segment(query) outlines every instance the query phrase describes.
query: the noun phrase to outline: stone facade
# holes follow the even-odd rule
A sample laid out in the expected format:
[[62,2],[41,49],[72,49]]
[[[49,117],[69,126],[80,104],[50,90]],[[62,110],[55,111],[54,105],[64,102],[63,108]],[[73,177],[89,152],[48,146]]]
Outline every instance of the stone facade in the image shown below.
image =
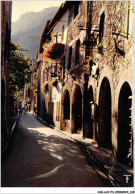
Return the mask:
[[1,111],[2,119],[1,117],[2,125],[2,133],[9,133],[9,95],[9,79],[8,81],[9,75],[9,67],[10,61],[9,57],[10,47],[11,27],[11,16],[12,2],[10,1],[2,1],[1,4]]
[[38,113],[36,112],[37,110],[37,89],[38,83],[37,82],[38,78],[37,65],[36,61],[33,61],[31,69],[32,74],[31,75],[31,79],[30,94],[31,102],[30,107],[31,105],[31,111],[36,113],[34,114]]
[[[96,40],[96,45],[93,44],[92,51],[90,52],[93,62],[92,71],[88,81],[88,88],[92,88],[93,92],[91,93],[93,100],[94,105],[98,110],[93,120],[93,124],[95,122],[95,126],[93,125],[93,136],[100,146],[104,146],[112,149],[115,156],[121,161],[128,163],[133,163],[133,113],[132,109],[133,105],[132,99],[133,95],[133,73],[134,69],[133,60],[133,15],[134,15],[133,11],[134,7],[133,2],[104,2],[95,2],[97,1],[91,3],[91,13],[90,17],[91,25],[91,33]],[[98,75],[96,78],[93,74],[93,69],[96,63],[98,70]]]
[[[66,130],[71,133],[76,132],[81,133],[85,132],[83,130],[83,105],[84,83],[84,71],[83,66],[85,62],[85,49],[83,46],[83,42],[86,37],[86,31],[84,30],[80,31],[80,27],[86,28],[87,18],[87,2],[85,1],[83,2],[72,3],[69,9],[69,22],[67,36],[67,42],[65,54],[65,68],[66,66],[65,81],[64,79],[65,84],[63,88],[62,99],[62,129]],[[64,102],[65,98],[64,98],[66,94],[65,92],[69,92],[70,110],[70,115],[68,119],[64,119],[64,103],[66,104],[66,102]],[[78,97],[82,100],[80,102],[76,103]],[[69,67],[69,64],[69,60],[71,60],[71,63]],[[77,58],[77,52],[79,53],[78,57],[78,61]],[[77,122],[78,118],[80,121],[80,123]],[[72,52],[71,54],[70,50],[71,48]],[[77,112],[78,107],[79,111]]]
[[[46,110],[48,115],[51,116],[53,122],[57,127],[56,119],[56,115],[52,109],[51,103],[54,102],[52,97],[55,93],[57,100],[61,96],[60,103],[61,108],[60,113],[59,128],[70,133],[78,133],[85,137],[93,139],[97,142],[98,145],[106,148],[112,150],[114,157],[118,159],[119,161],[132,166],[133,162],[133,99],[134,92],[133,87],[133,73],[134,69],[133,46],[134,39],[133,32],[134,4],[133,2],[117,1],[82,1],[78,2],[65,2],[60,8],[54,17],[48,24],[47,34],[43,33],[44,44],[48,37],[47,35],[51,36],[51,32],[56,33],[58,27],[56,23],[67,10],[68,16],[68,22],[64,57],[65,61],[64,66],[63,73],[61,77],[61,88],[60,86],[61,95],[49,88],[48,94],[44,96]],[[41,79],[43,83],[43,76],[46,81],[51,81],[48,77],[51,70],[44,72],[46,64],[42,63],[41,72],[42,74]]]
[[[47,36],[48,28],[48,26],[49,20],[45,26],[44,30],[41,36],[39,44],[39,47],[36,59],[37,69],[37,116],[41,117],[44,121],[46,119],[45,117],[46,113],[45,104],[45,97],[42,92],[41,87],[42,89],[42,84],[43,80],[41,78],[41,74],[43,63],[42,53],[43,51],[43,45],[46,40]],[[48,119],[47,120],[48,122]]]
[[[38,115],[43,119],[50,124],[56,125],[58,129],[60,129],[61,119],[61,98],[62,80],[64,69],[63,65],[64,53],[64,49],[66,42],[67,33],[68,19],[68,9],[66,8],[68,3],[66,3],[61,5],[53,19],[47,23],[41,37],[40,45],[39,47],[41,52],[43,52],[48,48],[54,45],[58,46],[58,45],[63,47],[63,51],[60,55],[58,52],[57,55],[56,60],[48,57],[44,60],[44,54],[42,55],[42,59],[38,68],[38,72],[40,76],[39,82],[38,95]],[[42,90],[42,89],[45,84],[46,84],[46,91]],[[54,82],[58,84],[50,85]],[[46,48],[44,47],[46,44]]]
[[[64,118],[65,104],[66,104],[65,99],[70,103],[70,115],[69,119],[62,119],[62,129],[72,133],[82,133],[83,136],[94,139],[99,145],[112,150],[115,157],[122,162],[132,164],[133,162],[133,115],[132,101],[133,93],[133,17],[134,13],[133,2],[101,2],[94,1],[90,2],[81,2],[79,5],[79,10],[78,14],[74,19],[74,5],[69,8],[69,22],[67,39],[66,60],[66,64],[67,70],[65,76],[65,84],[63,88],[62,107],[62,118]],[[80,38],[80,57],[78,66],[75,65],[76,51],[76,41]],[[89,73],[85,74],[83,70],[80,66],[88,65],[89,62]],[[81,98],[78,103],[77,98]],[[126,131],[122,132],[122,127]],[[69,60],[71,60],[69,68]],[[122,147],[124,147],[124,152]],[[72,47],[70,52],[71,45]]]

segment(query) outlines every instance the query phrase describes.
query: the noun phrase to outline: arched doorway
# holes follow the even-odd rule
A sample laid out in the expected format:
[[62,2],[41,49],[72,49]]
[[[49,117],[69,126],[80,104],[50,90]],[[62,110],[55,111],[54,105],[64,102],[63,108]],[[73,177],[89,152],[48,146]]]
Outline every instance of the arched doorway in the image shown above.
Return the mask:
[[81,133],[82,131],[82,95],[81,90],[79,86],[76,86],[73,97],[72,110],[72,120],[74,128],[72,131],[75,133]]
[[71,122],[70,118],[71,120],[70,107],[70,94],[68,90],[66,89],[65,89],[62,97],[61,104],[61,119],[60,128],[65,131],[69,131],[67,132],[71,133]]
[[118,153],[117,157],[120,162],[125,163],[127,164],[132,163],[131,160],[133,151],[132,148],[132,140],[131,123],[131,116],[132,96],[132,92],[130,87],[128,83],[126,82],[125,82],[122,87],[120,92],[118,106]]
[[94,122],[93,121],[94,117],[93,112],[94,114],[94,105],[93,94],[93,90],[92,86],[91,86],[88,91],[87,94],[86,99],[87,103],[85,103],[85,111],[84,115],[85,117],[84,121],[85,119],[85,125],[84,123],[85,129],[84,129],[85,131],[85,137],[87,137],[93,139],[94,134],[93,130],[93,126]]
[[67,91],[65,95],[64,102],[64,118],[65,120],[69,120],[70,118],[70,101],[69,92]]
[[111,137],[111,90],[109,80],[106,78],[104,78],[101,85],[99,97],[99,116],[98,129],[97,140],[99,145],[107,148],[111,148],[112,144]]

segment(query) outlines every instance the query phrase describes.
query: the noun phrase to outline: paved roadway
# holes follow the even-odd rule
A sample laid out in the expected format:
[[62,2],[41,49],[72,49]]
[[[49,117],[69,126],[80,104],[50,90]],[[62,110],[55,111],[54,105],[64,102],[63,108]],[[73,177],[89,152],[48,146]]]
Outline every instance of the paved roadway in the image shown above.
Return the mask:
[[4,187],[106,187],[111,185],[108,182],[105,177],[101,176],[90,166],[88,164],[84,155],[76,143],[71,141],[59,132],[55,130],[45,126],[38,121],[30,112],[26,115],[21,115],[18,124],[17,129],[9,156],[5,162],[2,167],[1,178],[1,186]]

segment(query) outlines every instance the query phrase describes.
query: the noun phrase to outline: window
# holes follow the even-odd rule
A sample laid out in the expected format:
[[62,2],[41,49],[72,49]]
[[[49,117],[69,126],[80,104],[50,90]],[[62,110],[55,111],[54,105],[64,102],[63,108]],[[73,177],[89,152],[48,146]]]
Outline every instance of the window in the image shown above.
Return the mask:
[[72,47],[70,47],[69,50],[69,54],[68,65],[68,69],[72,68],[71,67],[72,59]]
[[74,19],[75,19],[79,12],[79,2],[77,0],[74,5]]
[[57,63],[52,65],[51,66],[51,77],[56,77],[57,75],[56,76],[57,72]]
[[101,43],[103,38],[104,32],[104,25],[105,17],[105,13],[103,12],[101,16],[99,28],[99,42]]
[[79,50],[80,52],[80,41],[79,39],[76,43],[75,54],[75,65],[79,64],[79,59],[80,55]]
[[28,88],[28,96],[30,99],[30,88]]
[[63,41],[64,37],[64,25],[62,26],[61,37],[61,43]]

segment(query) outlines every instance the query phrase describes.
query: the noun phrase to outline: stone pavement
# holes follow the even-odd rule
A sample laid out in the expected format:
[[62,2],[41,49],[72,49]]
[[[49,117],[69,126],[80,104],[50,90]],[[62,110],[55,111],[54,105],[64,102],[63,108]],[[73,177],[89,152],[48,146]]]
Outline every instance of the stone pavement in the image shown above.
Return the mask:
[[112,185],[106,176],[101,172],[99,168],[94,169],[92,159],[88,159],[91,161],[91,165],[78,145],[73,141],[66,136],[60,133],[56,130],[44,125],[35,118],[32,114],[28,113],[27,115],[21,115],[18,122],[13,138],[12,147],[6,161],[3,164],[1,170],[1,186],[4,187],[97,187],[111,187]]
[[[127,166],[117,162],[113,157],[112,152],[109,150],[98,146],[92,139],[86,138],[81,138],[83,137],[79,134],[69,134],[69,133],[65,131],[59,130],[53,126],[50,126],[52,128],[56,130],[60,133],[71,139],[80,145],[89,155],[93,160],[100,168],[104,174],[108,176],[108,177],[114,184],[115,185],[121,187],[133,187],[134,183],[133,178],[134,180],[134,173],[133,169]],[[2,148],[1,154],[3,155],[6,151],[10,142],[12,138],[12,135],[11,133],[9,138],[8,136],[8,140],[5,144],[1,142]],[[16,123],[18,119],[18,117],[13,120],[15,121],[12,127],[12,134],[16,125]],[[37,117],[38,121],[39,120],[46,125],[48,125],[49,126],[46,122],[41,119],[42,118]],[[126,183],[126,175],[128,175],[129,181],[128,179]],[[2,137],[1,140],[2,141],[3,141]]]
[[[107,175],[110,180],[111,181],[115,184],[114,185],[121,187],[133,187],[134,185],[134,180],[133,182],[134,177],[134,173],[133,169],[128,166],[122,164],[116,161],[113,156],[111,150],[106,149],[98,146],[94,140],[87,138],[81,138],[83,137],[79,134],[71,134],[67,132],[62,130],[58,130],[58,129],[52,126],[49,127],[51,127],[58,131],[58,132],[63,134],[75,141],[85,150],[96,163],[100,168],[105,175]],[[37,119],[41,121],[42,123],[47,124],[46,122],[41,119],[42,118],[37,117]],[[129,180],[126,180],[126,177],[129,178]]]

